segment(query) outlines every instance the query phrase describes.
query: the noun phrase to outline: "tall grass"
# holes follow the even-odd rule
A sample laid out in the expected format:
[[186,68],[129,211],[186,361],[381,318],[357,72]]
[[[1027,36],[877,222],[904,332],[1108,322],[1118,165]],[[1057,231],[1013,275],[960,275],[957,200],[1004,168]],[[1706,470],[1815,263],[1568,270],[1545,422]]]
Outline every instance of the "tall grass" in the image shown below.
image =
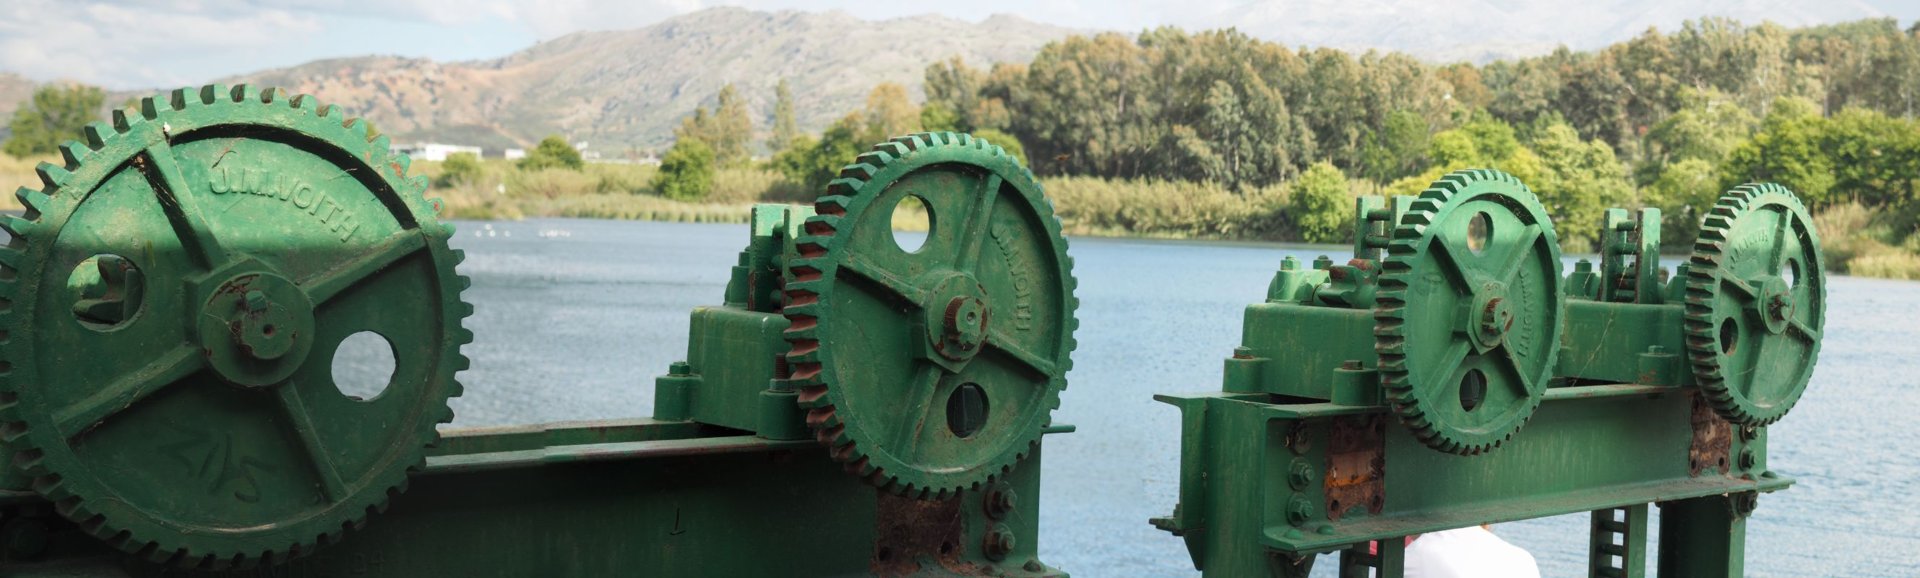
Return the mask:
[[1837,271],[1853,275],[1897,279],[1920,280],[1920,234],[1909,233],[1903,244],[1895,244],[1897,233],[1884,222],[1884,216],[1856,202],[1826,207],[1815,216],[1815,226],[1821,237],[1821,245],[1829,267]]
[[17,211],[24,208],[12,192],[22,187],[37,190],[41,189],[43,185],[35,170],[41,162],[55,162],[56,158],[51,156],[27,158],[17,158],[0,152],[0,194],[0,210]]
[[1224,239],[1280,239],[1293,237],[1291,224],[1286,217],[1288,194],[1282,187],[1271,187],[1240,193],[1213,184],[1181,181],[1135,181],[1082,177],[1060,177],[1045,180],[1043,184],[1067,233],[1081,235]]

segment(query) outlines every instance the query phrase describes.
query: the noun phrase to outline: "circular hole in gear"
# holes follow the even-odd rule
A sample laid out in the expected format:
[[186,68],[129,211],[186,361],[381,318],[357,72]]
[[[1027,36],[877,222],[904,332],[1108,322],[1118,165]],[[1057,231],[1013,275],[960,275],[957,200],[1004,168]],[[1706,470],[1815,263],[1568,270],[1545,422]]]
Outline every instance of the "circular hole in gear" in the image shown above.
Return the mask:
[[1478,255],[1482,254],[1491,241],[1493,233],[1492,218],[1485,212],[1477,212],[1468,220],[1467,235],[1467,247],[1471,253]]
[[67,286],[74,298],[72,310],[77,320],[86,328],[103,331],[121,326],[137,314],[143,302],[144,280],[142,272],[131,260],[112,254],[102,254],[87,258],[75,266],[69,275]]
[[978,432],[987,421],[988,401],[983,388],[975,383],[966,383],[956,387],[949,397],[946,404],[947,422],[950,431],[957,437],[966,438]]
[[936,215],[923,199],[915,195],[906,195],[895,205],[891,214],[891,232],[894,243],[901,249],[910,254],[917,253],[924,248],[936,225]]
[[1731,317],[1721,321],[1718,331],[1719,345],[1720,349],[1723,354],[1733,354],[1738,348],[1739,329],[1737,321]]
[[332,358],[331,371],[334,384],[343,395],[355,400],[372,400],[389,388],[397,367],[396,356],[391,343],[384,337],[371,331],[362,331],[349,336],[338,345]]
[[1461,380],[1459,391],[1460,404],[1463,410],[1471,412],[1481,406],[1485,400],[1487,389],[1487,380],[1485,374],[1480,369],[1470,369]]

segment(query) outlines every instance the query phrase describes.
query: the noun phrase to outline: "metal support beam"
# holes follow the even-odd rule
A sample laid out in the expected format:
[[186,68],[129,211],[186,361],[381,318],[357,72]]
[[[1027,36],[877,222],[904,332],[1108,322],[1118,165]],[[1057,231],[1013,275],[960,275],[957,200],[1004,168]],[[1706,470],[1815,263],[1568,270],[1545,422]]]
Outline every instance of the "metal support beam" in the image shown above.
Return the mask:
[[1746,521],[1757,502],[1757,495],[1749,491],[1725,495],[1711,496],[1660,503],[1662,517],[1658,567],[1660,576],[1683,576],[1691,578],[1721,577],[1736,578],[1743,576]]
[[1592,513],[1588,578],[1645,578],[1647,525],[1648,508],[1645,503],[1625,507],[1596,510]]

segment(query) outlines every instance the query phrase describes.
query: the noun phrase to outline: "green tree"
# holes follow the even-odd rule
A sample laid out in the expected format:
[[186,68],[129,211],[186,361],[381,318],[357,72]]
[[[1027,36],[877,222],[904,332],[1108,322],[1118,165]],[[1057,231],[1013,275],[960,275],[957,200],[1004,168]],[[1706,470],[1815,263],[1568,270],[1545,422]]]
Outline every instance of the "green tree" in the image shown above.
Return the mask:
[[1013,136],[1002,131],[988,128],[975,130],[970,134],[975,137],[987,140],[991,144],[999,146],[1009,155],[1017,159],[1024,167],[1028,164],[1024,145]]
[[859,135],[865,144],[875,144],[896,136],[905,135],[920,131],[920,111],[910,101],[906,87],[897,83],[886,82],[878,84],[868,93],[862,115],[863,129]]
[[1835,184],[1835,168],[1821,146],[1826,120],[1820,117],[1815,104],[1803,99],[1783,98],[1776,101],[1762,124],[1761,130],[1745,143],[1730,151],[1721,168],[1721,190],[1749,182],[1771,181],[1786,186],[1810,204],[1821,205],[1829,200],[1828,194]]
[[551,168],[580,169],[584,167],[584,162],[578,150],[560,135],[551,135],[542,140],[518,162],[518,167],[524,170],[538,170]]
[[716,154],[706,143],[694,138],[679,138],[662,158],[660,168],[653,179],[652,188],[662,196],[674,200],[691,201],[703,198],[713,190]]
[[1566,224],[1555,228],[1562,246],[1578,250],[1590,247],[1596,239],[1596,231],[1606,208],[1625,205],[1633,200],[1633,187],[1627,176],[1624,164],[1618,160],[1610,146],[1601,139],[1583,141],[1572,125],[1557,123],[1545,128],[1540,135],[1527,144],[1539,160],[1542,170],[1532,179],[1522,179],[1535,193],[1554,222]]
[[921,107],[919,122],[922,130],[935,132],[946,131],[968,132],[961,127],[960,115],[943,102],[930,101]]
[[809,137],[801,137],[791,146],[774,157],[773,164],[789,182],[801,184],[810,190],[822,191],[829,182],[838,177],[840,170],[870,146],[860,135],[865,132],[861,114],[850,114],[828,127],[817,141]]
[[1304,241],[1315,243],[1336,243],[1350,240],[1355,207],[1354,197],[1350,194],[1346,176],[1330,162],[1320,161],[1310,167],[1292,183],[1290,210],[1295,225]]
[[455,186],[472,183],[478,180],[483,170],[478,155],[471,153],[462,152],[448,155],[440,167],[441,171],[436,184],[443,186]]
[[767,146],[769,150],[777,153],[786,149],[794,140],[802,135],[797,124],[792,93],[787,79],[782,78],[776,86],[776,98],[771,136]]
[[1415,113],[1404,110],[1397,110],[1389,114],[1384,126],[1370,133],[1366,147],[1362,151],[1362,175],[1369,179],[1383,182],[1395,180],[1417,172],[1421,169],[1430,140],[1429,130],[1425,120]]
[[81,85],[49,85],[36,90],[29,101],[16,109],[9,125],[11,136],[0,150],[17,157],[55,153],[59,144],[79,137],[84,126],[95,118],[104,103],[104,92],[96,87]]
[[1718,169],[1710,162],[1697,158],[1688,158],[1666,166],[1659,174],[1658,178],[1644,189],[1644,202],[1662,211],[1662,233],[1665,243],[1672,246],[1688,246],[1697,238],[1700,221],[1721,193]]

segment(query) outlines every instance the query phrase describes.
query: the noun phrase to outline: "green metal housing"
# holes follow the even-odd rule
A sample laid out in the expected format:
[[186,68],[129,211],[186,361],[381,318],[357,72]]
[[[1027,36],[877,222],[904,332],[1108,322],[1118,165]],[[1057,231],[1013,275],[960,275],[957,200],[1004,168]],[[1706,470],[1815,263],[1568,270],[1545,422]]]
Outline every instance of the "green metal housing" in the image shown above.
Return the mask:
[[[1660,576],[1742,576],[1745,522],[1761,493],[1782,490],[1793,482],[1768,470],[1765,426],[1804,389],[1817,350],[1824,296],[1817,240],[1797,201],[1776,185],[1749,185],[1727,193],[1692,257],[1670,281],[1660,275],[1658,211],[1606,213],[1600,266],[1582,260],[1551,295],[1524,293],[1520,297],[1554,304],[1557,361],[1525,428],[1493,450],[1471,455],[1435,451],[1431,428],[1414,427],[1373,360],[1408,344],[1380,340],[1387,317],[1360,307],[1413,306],[1388,294],[1455,291],[1455,278],[1407,276],[1390,292],[1372,271],[1392,240],[1381,229],[1437,234],[1435,254],[1461,255],[1445,241],[1445,221],[1429,217],[1461,197],[1430,197],[1444,206],[1401,209],[1376,199],[1360,199],[1356,213],[1356,259],[1342,268],[1323,258],[1310,270],[1286,258],[1270,284],[1267,301],[1247,307],[1242,344],[1227,361],[1221,392],[1156,397],[1180,409],[1182,419],[1181,490],[1172,515],[1151,522],[1183,539],[1196,567],[1208,576],[1307,576],[1318,554],[1338,552],[1341,577],[1399,577],[1406,571],[1405,537],[1474,525],[1591,511],[1590,577],[1646,577],[1648,503],[1661,506]],[[1700,379],[1728,363],[1744,368],[1774,362],[1784,378],[1707,387]],[[1443,305],[1404,314],[1462,320],[1441,328],[1460,336],[1485,327]],[[1760,346],[1727,351],[1694,328],[1732,326],[1731,339]],[[1501,244],[1529,246],[1539,238],[1490,236],[1479,254],[1519,255]],[[1753,359],[1762,346],[1780,358]],[[1445,179],[1436,188],[1460,187],[1462,181]],[[1467,269],[1473,256],[1451,261]]]
[[[951,133],[902,137],[858,158],[815,207],[759,205],[721,304],[692,311],[686,358],[657,379],[654,418],[438,431],[465,360],[465,280],[421,178],[363,123],[305,96],[218,86],[148,100],[66,148],[66,164],[41,167],[45,188],[19,193],[30,212],[0,223],[14,238],[0,253],[8,339],[0,339],[0,441],[14,461],[0,491],[0,573],[9,576],[1066,576],[1037,560],[1040,437],[1073,429],[1050,423],[1072,349],[1073,284],[1058,225],[1030,172],[987,142]],[[954,372],[983,394],[954,410],[867,400],[837,424],[904,432],[930,414],[945,416],[942,433],[963,422],[982,453],[975,467],[936,471],[935,484],[874,484],[815,416],[826,406],[801,399],[806,388],[878,392],[900,385],[821,365],[813,349],[796,348],[796,308],[825,322],[827,288],[796,278],[795,264],[894,262],[921,267],[873,246],[825,242],[834,224],[855,224],[868,196],[909,191],[954,225],[931,245],[975,249],[935,271],[940,279],[977,279],[977,287],[932,283],[929,293],[964,305],[927,313],[931,322],[856,316],[869,327],[925,336],[889,351]],[[325,376],[335,346],[359,330],[390,340],[399,367],[381,394],[347,395]],[[848,336],[801,335],[854,360],[862,353]],[[797,285],[823,298],[798,300]],[[973,348],[990,350],[968,369]]]

